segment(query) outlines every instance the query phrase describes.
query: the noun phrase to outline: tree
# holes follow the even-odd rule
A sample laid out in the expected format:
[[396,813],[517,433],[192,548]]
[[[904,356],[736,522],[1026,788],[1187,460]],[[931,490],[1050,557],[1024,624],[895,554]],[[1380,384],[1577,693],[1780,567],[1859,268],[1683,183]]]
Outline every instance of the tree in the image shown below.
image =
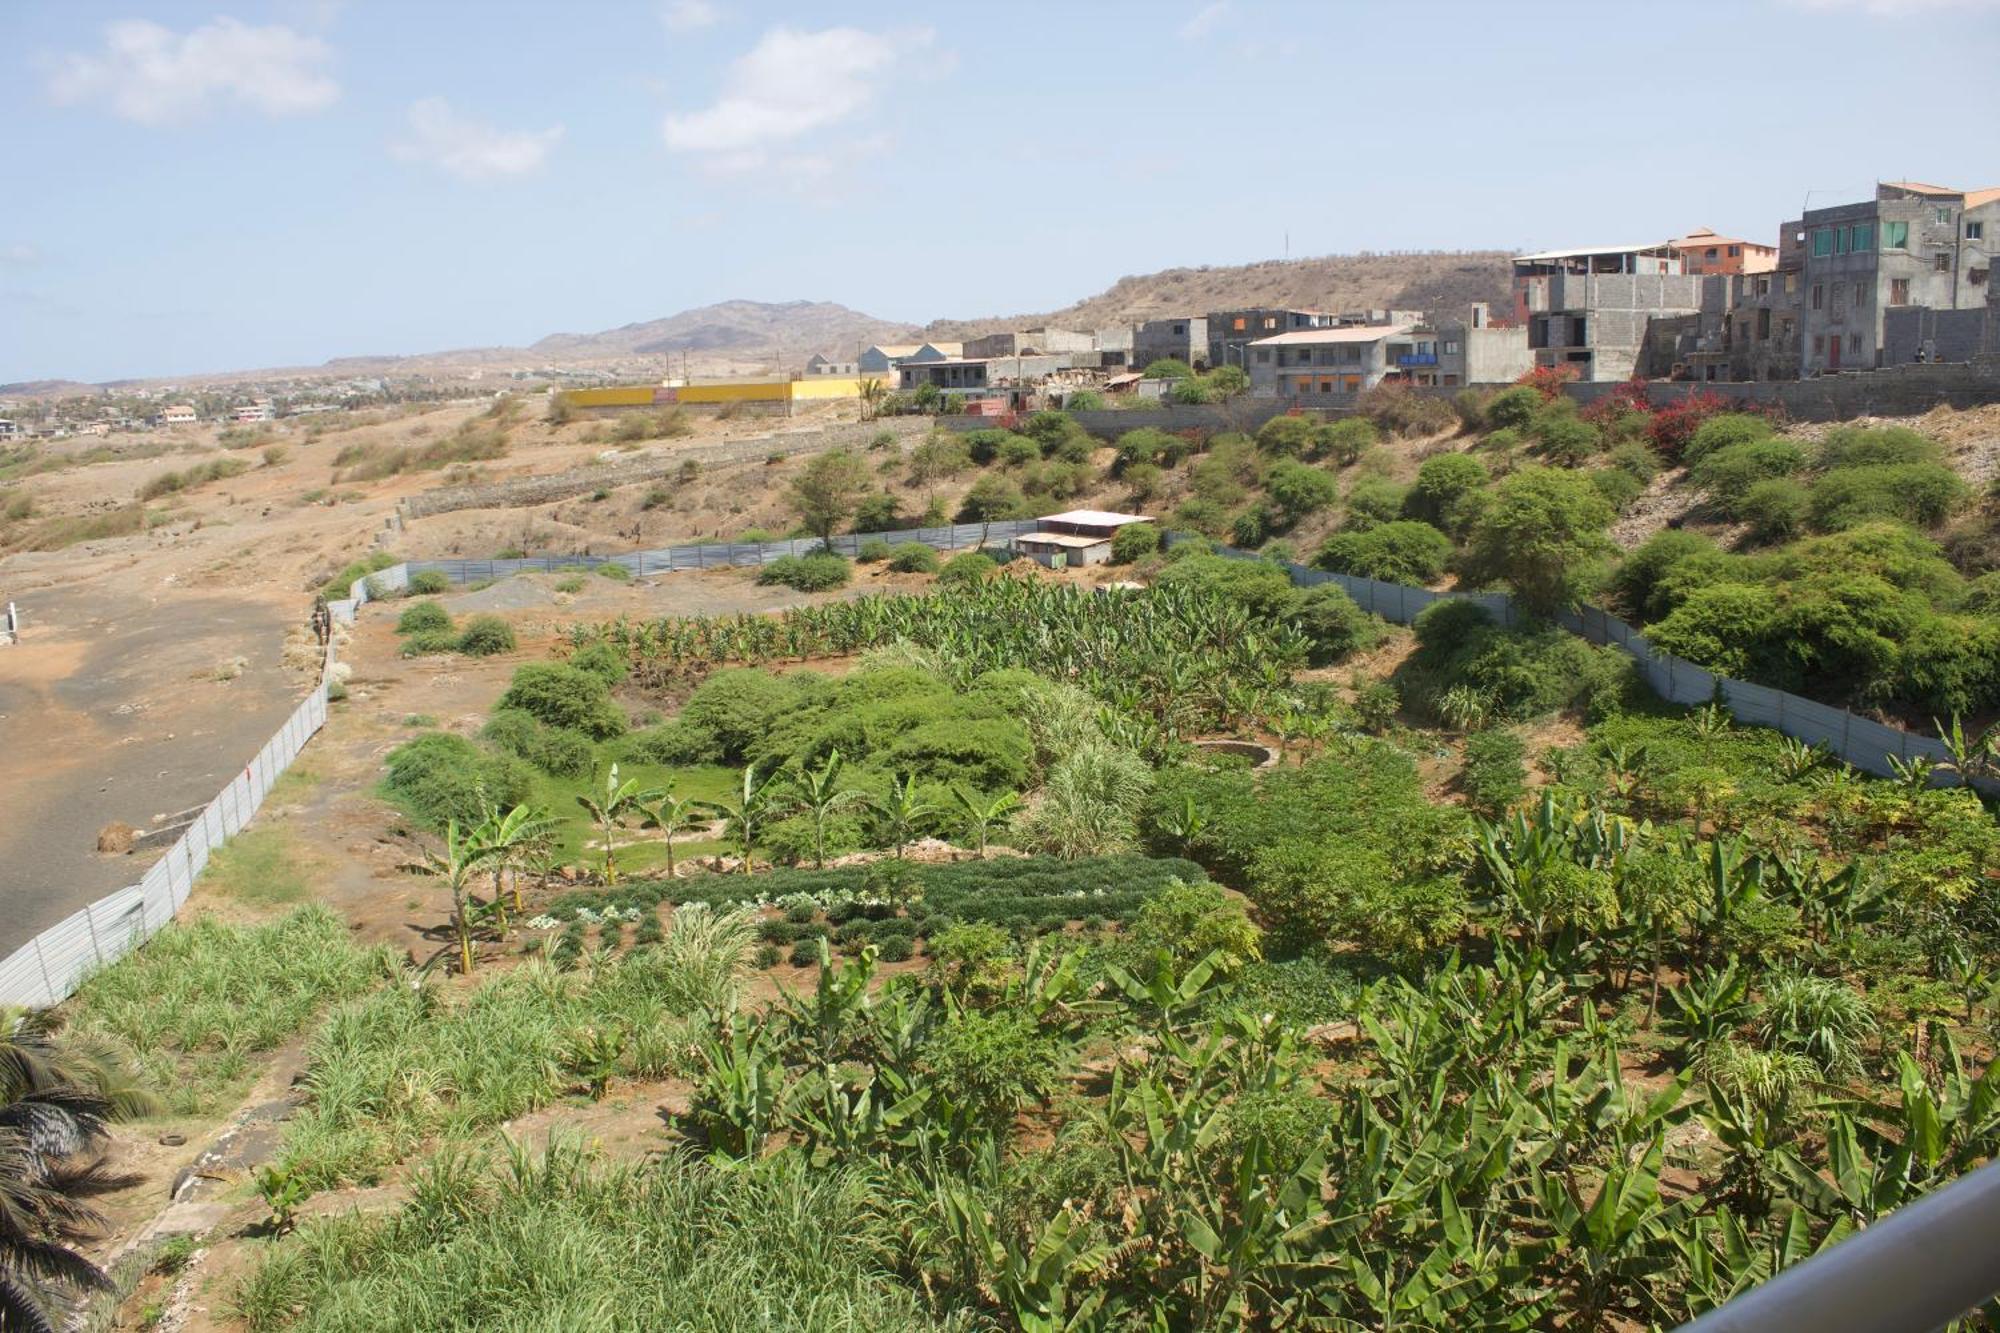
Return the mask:
[[987,859],[989,838],[992,832],[1004,826],[1009,816],[1020,804],[1018,793],[1004,792],[990,800],[967,791],[963,786],[954,785],[951,792],[958,806],[963,826],[975,843],[979,860]]
[[1493,500],[1473,526],[1466,571],[1477,582],[1504,582],[1529,612],[1545,616],[1576,603],[1592,583],[1600,564],[1614,549],[1605,532],[1616,513],[1585,475],[1531,466],[1512,474],[1496,487]]
[[109,1052],[93,1045],[57,1041],[47,1015],[10,1013],[0,1018],[0,1174],[0,1329],[53,1330],[67,1325],[73,1298],[113,1288],[108,1275],[77,1248],[100,1234],[105,1221],[87,1200],[133,1185],[139,1177],[108,1172],[101,1151],[110,1121],[156,1109],[152,1098],[133,1087]]
[[1227,398],[1243,392],[1249,388],[1249,377],[1242,367],[1234,365],[1225,365],[1215,369],[1205,379],[1217,398]]
[[859,381],[857,394],[862,406],[862,416],[864,420],[871,419],[879,415],[883,403],[887,395],[887,389],[883,381],[878,378],[866,377]]
[[866,464],[856,455],[844,449],[818,455],[795,477],[788,488],[787,499],[800,516],[802,524],[826,545],[835,531],[852,517],[862,497],[871,489],[873,478]]
[[447,821],[442,851],[426,850],[422,870],[444,882],[452,898],[451,925],[457,943],[461,975],[469,975],[473,969],[471,881],[482,865],[493,853],[468,831],[462,830],[456,818]]
[[1142,377],[1149,379],[1182,379],[1192,376],[1194,372],[1187,362],[1174,358],[1160,358],[1149,363],[1142,369]]
[[909,475],[911,483],[924,489],[927,500],[934,500],[937,485],[959,475],[970,463],[967,446],[955,432],[933,432],[911,452],[909,463]]
[[674,838],[701,822],[696,818],[698,802],[687,800],[663,791],[653,801],[637,805],[647,827],[660,830],[666,855],[666,874],[670,879],[675,877]]
[[641,788],[636,779],[620,780],[618,765],[614,762],[609,769],[601,797],[588,794],[577,794],[577,803],[587,811],[600,830],[603,842],[605,882],[614,885],[617,881],[613,832],[621,816],[629,810],[641,807],[656,794]]
[[922,828],[940,812],[939,807],[923,799],[917,792],[915,774],[906,774],[898,778],[892,778],[888,796],[871,799],[870,805],[877,817],[878,834],[892,849],[896,859],[902,860],[908,843],[920,835]]
[[474,831],[474,840],[484,848],[493,864],[494,886],[493,907],[499,932],[504,941],[508,928],[501,883],[503,875],[512,877],[513,908],[517,913],[523,907],[519,879],[521,872],[550,837],[555,823],[540,810],[523,805],[516,805],[503,812],[491,812]]
[[712,812],[725,821],[725,835],[735,841],[742,853],[742,872],[748,875],[752,868],[752,854],[757,832],[770,808],[775,792],[773,788],[781,773],[777,770],[759,778],[756,763],[746,764],[741,773],[739,794],[733,802],[699,802],[700,807]]
[[841,810],[860,803],[866,799],[861,792],[839,789],[838,782],[845,762],[837,747],[814,770],[799,766],[790,771],[790,781],[796,807],[808,813],[812,823],[815,869],[823,869],[825,864],[825,838],[828,821]]

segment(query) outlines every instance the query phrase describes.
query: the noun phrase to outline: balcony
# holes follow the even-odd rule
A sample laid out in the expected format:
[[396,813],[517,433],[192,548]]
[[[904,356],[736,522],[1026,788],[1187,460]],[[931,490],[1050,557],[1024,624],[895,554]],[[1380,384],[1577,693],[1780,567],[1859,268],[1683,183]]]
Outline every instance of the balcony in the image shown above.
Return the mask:
[[1395,363],[1400,367],[1425,366],[1436,366],[1439,360],[1437,353],[1404,353],[1395,356]]

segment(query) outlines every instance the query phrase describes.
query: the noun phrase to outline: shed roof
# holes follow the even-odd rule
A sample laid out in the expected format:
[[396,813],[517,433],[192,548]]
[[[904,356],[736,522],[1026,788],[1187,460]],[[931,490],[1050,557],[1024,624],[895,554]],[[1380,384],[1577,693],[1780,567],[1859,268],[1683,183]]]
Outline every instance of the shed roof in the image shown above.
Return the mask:
[[1592,246],[1538,252],[1514,256],[1514,263],[1542,262],[1599,255],[1654,252],[1669,249],[1667,242],[1651,242],[1634,245]]
[[1072,549],[1081,549],[1099,545],[1109,541],[1110,537],[1044,532],[1038,532],[1018,536],[1015,541],[1019,545],[1037,545],[1054,546]]
[[1115,512],[1088,510],[1076,510],[1045,516],[1036,521],[1043,523],[1061,523],[1082,526],[1104,526],[1113,527],[1153,521],[1149,516]]
[[1369,343],[1393,336],[1409,333],[1414,326],[1406,324],[1392,325],[1345,326],[1294,331],[1257,340],[1251,346],[1313,345],[1337,343]]

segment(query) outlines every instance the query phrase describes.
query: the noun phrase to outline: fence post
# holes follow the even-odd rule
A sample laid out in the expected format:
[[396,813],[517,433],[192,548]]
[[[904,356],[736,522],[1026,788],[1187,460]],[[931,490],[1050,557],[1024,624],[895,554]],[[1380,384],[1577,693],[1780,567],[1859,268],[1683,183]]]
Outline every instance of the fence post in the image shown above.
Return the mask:
[[86,924],[91,940],[94,954],[101,968],[104,964],[104,957],[95,926],[93,909],[94,903],[84,909]]
[[47,969],[46,959],[43,951],[41,935],[37,934],[33,941],[39,969],[43,977],[48,1006],[53,1006],[61,1002],[64,997],[57,993]]

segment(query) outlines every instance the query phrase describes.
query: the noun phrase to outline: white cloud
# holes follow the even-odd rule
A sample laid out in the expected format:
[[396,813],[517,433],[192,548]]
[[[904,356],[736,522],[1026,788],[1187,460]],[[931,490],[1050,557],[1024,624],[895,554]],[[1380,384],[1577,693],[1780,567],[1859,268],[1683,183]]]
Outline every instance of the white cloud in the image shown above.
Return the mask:
[[1183,40],[1193,42],[1205,38],[1215,31],[1229,15],[1231,10],[1230,0],[1214,0],[1198,10],[1180,26],[1179,35]]
[[38,247],[31,243],[20,242],[14,243],[0,244],[0,264],[12,267],[30,267],[40,263],[42,255]]
[[391,144],[390,152],[400,160],[435,166],[464,179],[479,180],[522,175],[539,169],[564,133],[560,125],[539,131],[505,131],[458,113],[442,98],[432,97],[414,103],[408,113],[408,136]]
[[731,64],[718,100],[701,111],[668,114],[661,129],[667,146],[675,151],[702,155],[708,168],[722,172],[751,170],[766,164],[773,149],[856,116],[872,102],[889,79],[931,46],[929,29],[903,33],[873,33],[846,27],[806,33],[780,26],[765,33],[754,48]]
[[104,26],[104,49],[95,53],[72,53],[57,60],[48,71],[48,91],[59,104],[102,102],[115,116],[153,126],[192,118],[224,100],[276,117],[324,110],[339,98],[339,84],[325,72],[333,53],[324,41],[281,25],[254,27],[228,17],[219,17],[182,35],[149,20],[123,19]]
[[693,31],[714,25],[722,18],[722,11],[710,0],[671,0],[662,10],[662,21],[669,30],[675,32]]

